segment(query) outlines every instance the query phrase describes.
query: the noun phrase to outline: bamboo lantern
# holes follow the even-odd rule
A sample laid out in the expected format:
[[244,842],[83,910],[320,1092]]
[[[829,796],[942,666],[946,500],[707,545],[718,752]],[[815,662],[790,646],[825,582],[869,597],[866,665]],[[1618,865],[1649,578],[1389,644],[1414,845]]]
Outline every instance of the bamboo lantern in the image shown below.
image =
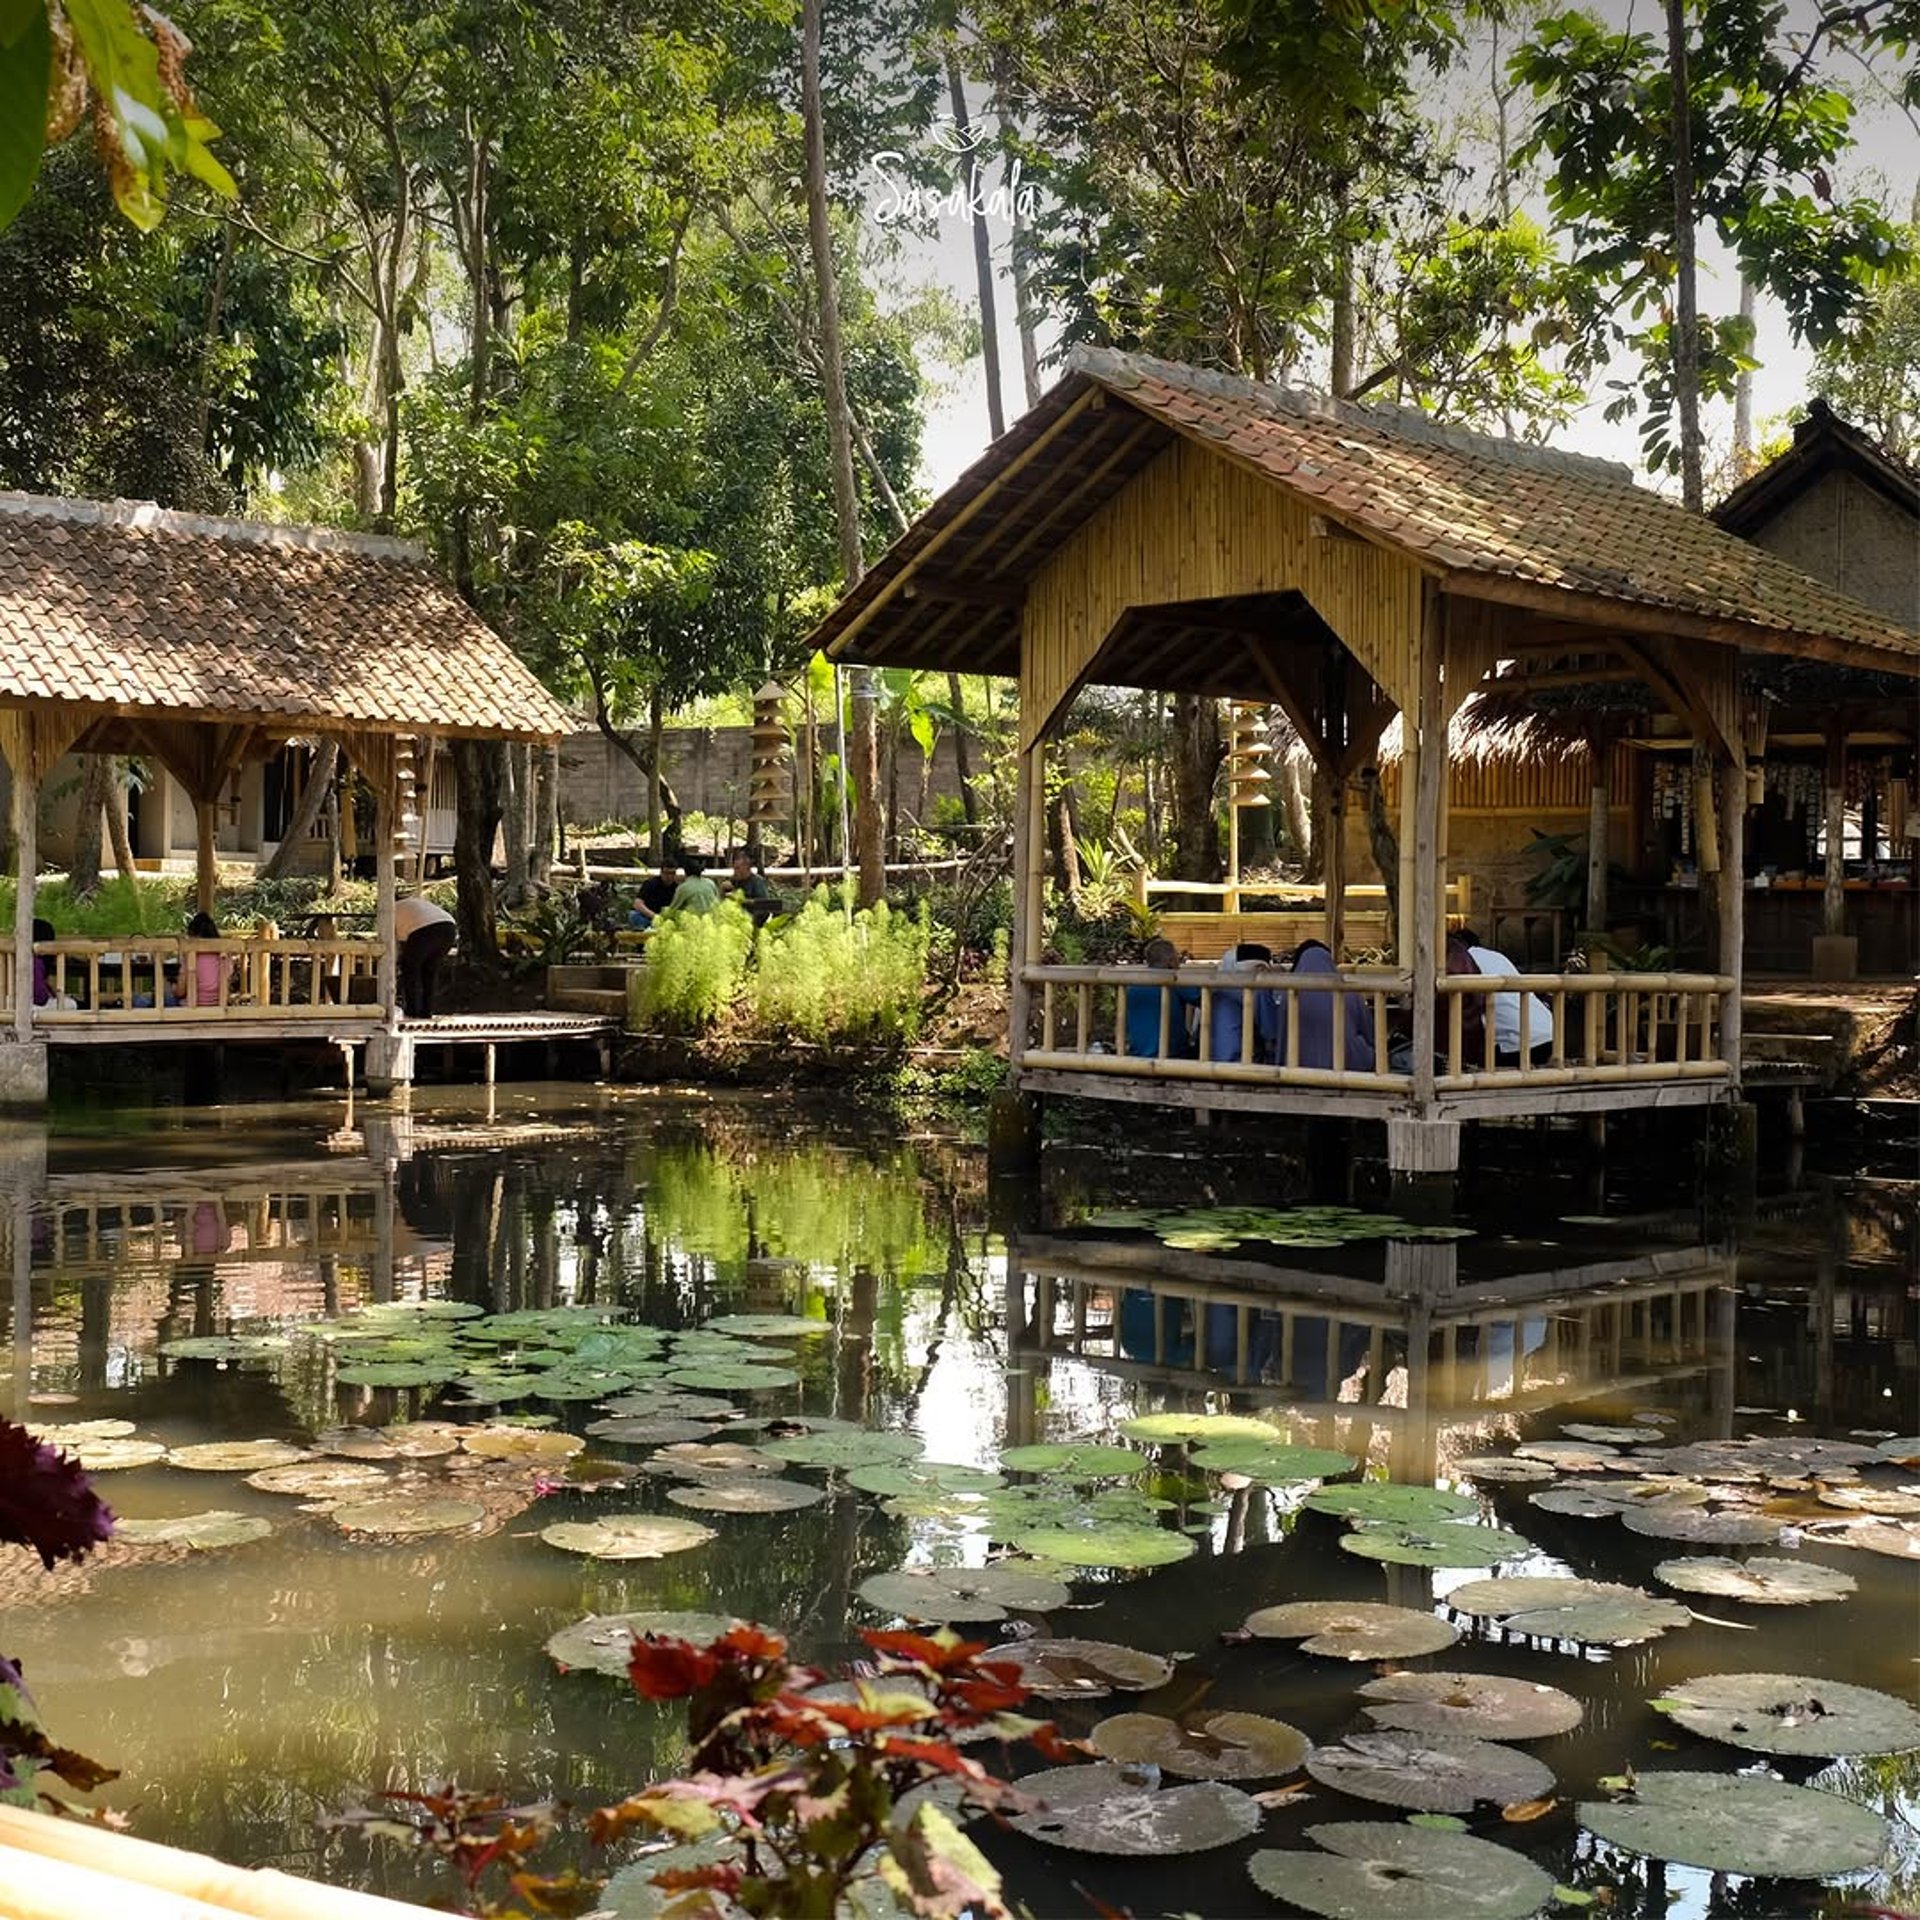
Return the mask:
[[785,768],[791,752],[791,735],[783,715],[788,691],[777,681],[769,680],[754,695],[754,718],[751,735],[751,762],[749,780],[748,820],[754,837],[760,841],[784,818],[791,785]]
[[1227,910],[1237,912],[1240,871],[1239,813],[1244,808],[1263,808],[1271,805],[1268,792],[1271,776],[1266,764],[1272,753],[1264,707],[1236,702],[1231,708],[1228,766],[1229,862]]

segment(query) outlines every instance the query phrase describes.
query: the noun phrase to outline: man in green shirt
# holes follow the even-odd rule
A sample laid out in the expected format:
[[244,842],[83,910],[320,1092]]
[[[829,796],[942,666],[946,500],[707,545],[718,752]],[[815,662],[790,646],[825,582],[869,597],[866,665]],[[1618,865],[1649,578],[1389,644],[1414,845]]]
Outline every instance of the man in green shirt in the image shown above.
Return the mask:
[[719,893],[714,881],[704,873],[704,863],[699,855],[688,854],[683,863],[685,876],[676,888],[670,904],[672,909],[706,913],[718,905]]

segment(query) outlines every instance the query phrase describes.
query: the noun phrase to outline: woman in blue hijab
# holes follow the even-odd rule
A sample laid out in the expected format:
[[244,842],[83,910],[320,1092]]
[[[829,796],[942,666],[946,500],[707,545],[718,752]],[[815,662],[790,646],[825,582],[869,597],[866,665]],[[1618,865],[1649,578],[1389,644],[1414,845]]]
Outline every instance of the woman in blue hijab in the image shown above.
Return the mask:
[[[1274,995],[1281,1003],[1276,1050],[1282,1063],[1325,1070],[1334,1069],[1333,1024],[1336,1018],[1344,1022],[1344,1068],[1349,1071],[1369,1071],[1375,1066],[1375,1048],[1365,998],[1321,989]],[[1320,941],[1308,940],[1297,950],[1291,970],[1297,975],[1334,975],[1337,970],[1331,951]],[[1287,1060],[1288,1021],[1284,1004],[1287,997],[1297,1000],[1298,1060]]]

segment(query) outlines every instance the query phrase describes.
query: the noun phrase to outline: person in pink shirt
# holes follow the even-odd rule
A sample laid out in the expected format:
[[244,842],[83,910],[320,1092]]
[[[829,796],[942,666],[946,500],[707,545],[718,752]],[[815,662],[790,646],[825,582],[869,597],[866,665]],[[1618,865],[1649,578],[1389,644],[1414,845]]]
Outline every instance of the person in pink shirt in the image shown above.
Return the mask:
[[[201,952],[194,955],[191,968],[183,969],[180,985],[180,1004],[192,1007],[216,1007],[220,1005],[222,985],[230,966],[229,956],[218,952]],[[220,931],[212,916],[204,912],[198,912],[187,922],[186,933],[191,940],[219,940]]]

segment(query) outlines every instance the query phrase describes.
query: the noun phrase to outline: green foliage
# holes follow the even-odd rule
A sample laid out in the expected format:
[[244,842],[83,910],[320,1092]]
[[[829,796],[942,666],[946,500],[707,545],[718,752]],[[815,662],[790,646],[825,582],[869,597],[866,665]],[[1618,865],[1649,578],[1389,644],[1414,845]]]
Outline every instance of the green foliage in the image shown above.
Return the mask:
[[746,1003],[754,1023],[770,1033],[794,1034],[820,1043],[905,1044],[918,1033],[926,981],[929,929],[926,914],[895,914],[884,902],[849,916],[831,905],[824,886],[791,918],[770,922],[760,934]]
[[1586,836],[1577,833],[1547,834],[1531,828],[1532,844],[1526,851],[1542,864],[1524,882],[1525,897],[1530,904],[1545,907],[1575,908],[1584,902],[1587,882]]
[[753,923],[738,904],[726,900],[709,912],[669,911],[658,919],[647,949],[640,990],[641,1016],[674,1031],[698,1032],[712,1026],[725,1013],[740,989],[753,943]]

